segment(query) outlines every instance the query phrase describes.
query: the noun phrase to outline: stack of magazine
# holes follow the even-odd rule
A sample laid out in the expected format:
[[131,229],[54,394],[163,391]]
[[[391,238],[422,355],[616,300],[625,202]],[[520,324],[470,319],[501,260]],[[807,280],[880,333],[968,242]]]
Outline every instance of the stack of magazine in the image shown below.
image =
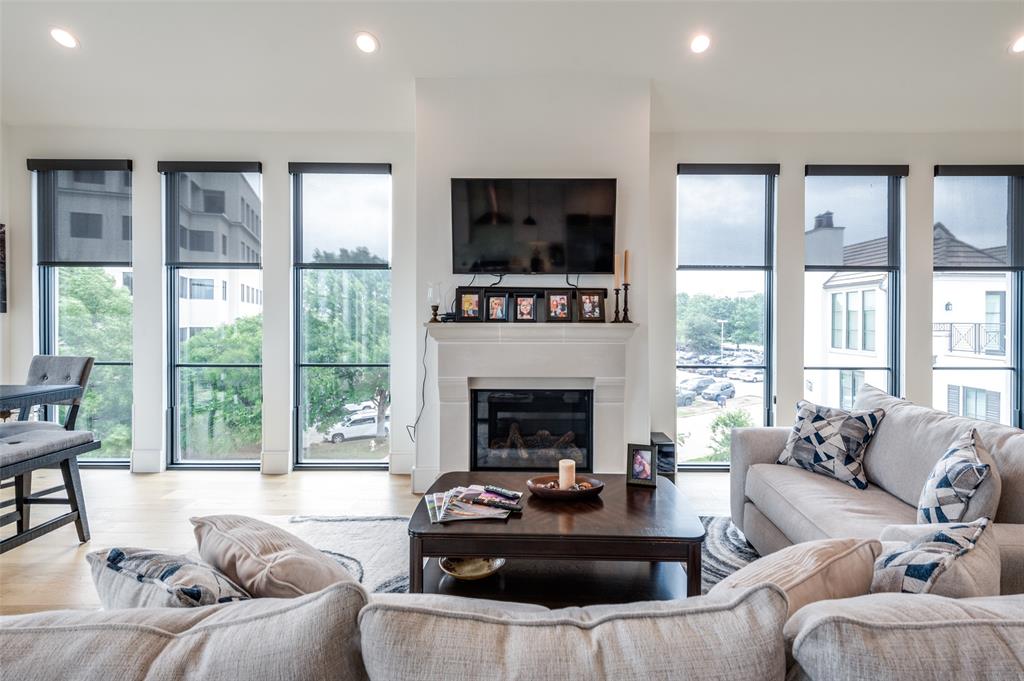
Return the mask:
[[428,512],[432,523],[443,523],[459,520],[490,519],[506,519],[512,511],[485,505],[479,502],[488,500],[509,503],[510,499],[486,490],[483,486],[472,485],[467,487],[456,487],[446,492],[426,495],[425,500]]

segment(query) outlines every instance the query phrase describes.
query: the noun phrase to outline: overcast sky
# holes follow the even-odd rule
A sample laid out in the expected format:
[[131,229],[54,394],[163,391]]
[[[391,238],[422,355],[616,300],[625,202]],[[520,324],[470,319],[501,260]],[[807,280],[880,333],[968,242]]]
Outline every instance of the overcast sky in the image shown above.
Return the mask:
[[1007,234],[1008,181],[1006,177],[935,177],[934,221],[942,223],[958,238],[977,247],[984,248],[1007,244]]
[[387,174],[360,175],[352,174],[345,175],[308,173],[302,176],[302,193],[303,257],[310,260],[314,249],[334,253],[341,247],[352,251],[361,246],[368,248],[371,254],[390,261],[391,203],[391,176]]

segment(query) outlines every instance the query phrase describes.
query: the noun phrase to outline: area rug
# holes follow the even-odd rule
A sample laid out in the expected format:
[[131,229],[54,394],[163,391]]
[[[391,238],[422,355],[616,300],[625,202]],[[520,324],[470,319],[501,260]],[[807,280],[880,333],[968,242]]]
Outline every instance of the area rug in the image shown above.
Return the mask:
[[[376,593],[396,593],[408,591],[408,518],[398,516],[376,517],[294,516],[279,524],[344,565],[368,591]],[[700,517],[707,531],[702,554],[702,593],[706,592],[723,578],[759,557],[728,517]]]

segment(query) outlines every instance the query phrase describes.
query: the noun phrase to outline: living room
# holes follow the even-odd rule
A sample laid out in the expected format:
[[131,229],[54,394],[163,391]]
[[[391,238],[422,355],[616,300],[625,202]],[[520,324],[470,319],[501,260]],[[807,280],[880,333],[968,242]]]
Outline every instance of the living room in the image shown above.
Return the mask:
[[[0,0],[0,665],[16,678],[270,678],[439,678],[456,659],[511,678],[684,678],[1024,678],[1024,6],[1018,1],[393,2]],[[253,665],[236,669],[189,654],[232,642]],[[906,575],[918,564],[939,565],[920,584]],[[499,516],[441,523],[443,512]],[[953,620],[967,641],[933,633]],[[328,655],[316,641],[347,640]]]

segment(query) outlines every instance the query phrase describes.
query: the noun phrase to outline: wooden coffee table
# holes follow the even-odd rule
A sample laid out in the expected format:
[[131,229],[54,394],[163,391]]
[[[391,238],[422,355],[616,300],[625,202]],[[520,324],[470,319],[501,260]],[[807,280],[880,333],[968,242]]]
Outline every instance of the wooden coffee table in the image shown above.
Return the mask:
[[[663,600],[701,594],[701,549],[705,534],[704,526],[686,498],[668,479],[658,476],[657,488],[628,486],[624,475],[594,474],[606,485],[600,496],[588,500],[569,502],[542,499],[529,494],[525,481],[539,473],[452,472],[443,475],[428,489],[428,494],[473,484],[491,484],[524,492],[524,511],[505,520],[477,520],[432,524],[422,499],[409,522],[410,548],[410,593],[436,593],[537,603],[551,607],[646,600]],[[443,556],[505,557],[509,562],[493,576],[474,582],[462,582],[442,574],[436,559]]]

